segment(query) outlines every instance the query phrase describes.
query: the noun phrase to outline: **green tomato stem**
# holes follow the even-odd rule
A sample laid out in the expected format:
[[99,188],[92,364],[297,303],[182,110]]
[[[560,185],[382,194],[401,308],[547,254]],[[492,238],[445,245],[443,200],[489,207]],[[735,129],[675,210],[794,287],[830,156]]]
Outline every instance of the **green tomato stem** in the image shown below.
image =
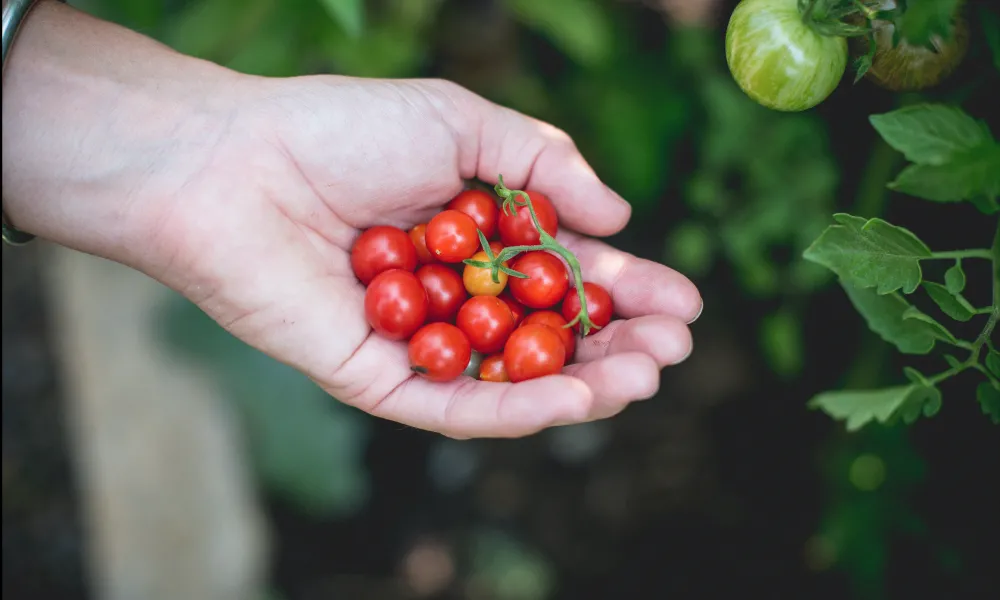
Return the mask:
[[930,258],[933,259],[952,259],[977,258],[989,260],[993,259],[990,249],[969,249],[967,250],[944,251],[938,252],[933,252]]
[[539,235],[539,244],[505,247],[493,260],[494,273],[502,264],[522,252],[547,250],[556,253],[566,261],[573,275],[573,282],[582,307],[577,315],[563,327],[571,327],[580,323],[580,338],[585,337],[593,330],[601,329],[590,319],[583,284],[582,267],[574,254],[558,242],[541,226],[530,198],[527,193],[521,190],[511,190],[506,187],[501,173],[494,190],[503,199],[502,210],[507,214],[516,214],[517,207],[527,207],[533,224]]

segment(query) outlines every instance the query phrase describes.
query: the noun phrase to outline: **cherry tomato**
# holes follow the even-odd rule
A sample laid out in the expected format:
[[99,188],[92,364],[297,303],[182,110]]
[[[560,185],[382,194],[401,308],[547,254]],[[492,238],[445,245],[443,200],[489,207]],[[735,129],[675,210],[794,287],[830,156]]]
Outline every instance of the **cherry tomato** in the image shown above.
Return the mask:
[[[508,280],[508,275],[502,271],[497,271],[497,281],[494,282],[491,269],[469,265],[465,265],[462,277],[465,288],[472,296],[498,296],[506,287]],[[489,262],[489,258],[483,250],[473,255],[472,260]]]
[[504,348],[503,355],[504,362],[510,381],[517,382],[553,374],[559,373],[564,365],[566,359],[565,348],[558,334],[549,326],[537,324],[521,326],[511,334]]
[[501,350],[514,328],[513,316],[504,302],[493,296],[473,296],[462,305],[458,312],[456,319],[456,324],[466,335],[469,339],[473,349],[482,353],[492,353]]
[[506,371],[502,354],[495,354],[485,358],[481,363],[479,370],[479,379],[483,381],[498,382],[506,382],[510,381]]
[[367,288],[364,301],[366,317],[373,330],[387,339],[397,341],[409,338],[426,320],[429,305],[428,296],[418,278],[411,272],[399,269],[393,269],[381,273],[374,278]]
[[803,20],[798,0],[742,0],[731,15],[727,28],[725,45],[727,62],[734,80],[746,94],[762,105],[780,111],[800,111],[812,108],[827,98],[839,84],[845,72],[848,60],[848,48],[845,38],[825,36],[818,33]]
[[428,249],[435,258],[447,263],[458,263],[472,256],[480,246],[476,223],[472,218],[461,212],[453,210],[444,210],[433,217],[428,224],[425,236]]
[[[613,310],[612,296],[601,286],[592,282],[584,282],[583,287],[587,304],[588,314],[592,322],[598,327],[603,328],[611,321]],[[576,287],[567,292],[562,305],[562,315],[566,322],[572,321],[580,313],[581,305]],[[575,331],[580,332],[580,325],[578,321],[573,327]],[[599,329],[592,329],[588,332],[588,336],[600,330]]]
[[417,251],[410,237],[402,230],[396,227],[381,225],[365,230],[357,239],[352,247],[351,258],[352,267],[355,274],[364,285],[368,285],[378,274],[393,269],[401,269],[405,271],[413,272],[417,264]]
[[470,360],[472,350],[468,339],[463,332],[451,324],[438,322],[425,325],[414,334],[409,343],[408,350],[411,369],[429,380],[439,382],[451,381],[462,375]]
[[475,222],[479,230],[489,239],[496,233],[499,214],[497,203],[491,195],[479,189],[469,189],[463,191],[450,201],[446,208],[452,210],[456,210],[470,216]]
[[527,312],[527,308],[513,297],[508,289],[500,294],[499,298],[505,302],[511,311],[514,318],[515,327],[519,326],[523,320]]
[[452,321],[462,304],[468,297],[461,277],[456,271],[445,265],[437,263],[422,266],[416,272],[416,276],[420,281],[426,291],[428,299],[428,306],[427,321]]
[[562,300],[569,287],[569,278],[567,270],[559,258],[545,251],[530,251],[519,256],[511,266],[512,269],[528,276],[527,278],[510,277],[509,287],[514,298],[529,308],[543,309],[551,307]]
[[418,224],[409,231],[409,236],[415,247],[419,264],[429,264],[437,262],[428,249],[426,243],[426,235],[427,224]]
[[[506,214],[501,210],[499,217],[499,228],[500,238],[505,246],[526,245],[537,245],[540,241],[539,234],[531,218],[530,212],[527,206],[517,206],[515,215]],[[532,191],[526,191],[534,208],[539,223],[543,230],[555,237],[558,231],[558,217],[554,206],[546,196],[538,192]],[[517,200],[524,201],[519,196]]]
[[566,360],[569,361],[573,357],[576,345],[576,338],[572,329],[566,326],[568,322],[564,317],[555,311],[547,310],[541,310],[530,314],[522,321],[521,328],[533,324],[545,325],[551,327],[559,336],[566,350]]

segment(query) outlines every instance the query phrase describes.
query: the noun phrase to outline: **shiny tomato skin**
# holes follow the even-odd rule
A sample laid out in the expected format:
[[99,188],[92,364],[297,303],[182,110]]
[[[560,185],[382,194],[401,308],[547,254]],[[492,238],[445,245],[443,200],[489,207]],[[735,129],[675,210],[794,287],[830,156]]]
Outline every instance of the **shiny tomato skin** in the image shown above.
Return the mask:
[[456,324],[468,337],[473,349],[484,354],[494,353],[501,350],[514,328],[513,316],[504,302],[493,296],[473,296],[466,301],[459,310],[456,319]]
[[556,312],[551,310],[540,310],[527,315],[524,319],[520,327],[524,327],[533,324],[545,325],[551,327],[559,336],[564,345],[566,352],[566,360],[569,361],[573,357],[576,346],[576,337],[573,330],[566,326],[568,322],[563,316]]
[[470,361],[472,351],[469,341],[463,332],[455,326],[447,323],[438,322],[425,325],[416,332],[409,341],[408,351],[411,368],[421,376],[434,382],[445,382],[453,380],[462,375]]
[[504,364],[511,382],[518,382],[559,373],[566,362],[565,346],[557,333],[549,326],[537,324],[532,324],[517,328],[509,337],[503,351]]
[[845,38],[820,35],[804,22],[798,6],[798,0],[742,0],[732,13],[727,27],[725,45],[727,63],[733,78],[742,90],[759,104],[778,111],[800,111],[810,109],[825,100],[841,82],[848,62],[848,46]]
[[507,289],[498,296],[501,300],[505,302],[510,310],[514,318],[515,327],[519,326],[527,314],[528,309],[511,295],[509,289]]
[[476,189],[467,189],[460,193],[448,203],[445,209],[456,210],[470,216],[475,222],[479,230],[489,239],[496,235],[499,212],[497,203],[491,195],[482,190]]
[[425,265],[416,270],[415,274],[420,281],[428,296],[428,306],[427,321],[432,322],[441,321],[452,322],[458,310],[468,297],[462,278],[455,270],[444,264],[435,263]]
[[398,269],[413,272],[417,264],[417,251],[409,235],[399,228],[385,225],[378,225],[363,231],[354,242],[351,253],[352,269],[362,284],[367,285],[379,274],[390,269]]
[[[583,287],[587,304],[588,314],[592,322],[599,328],[603,328],[610,323],[613,313],[613,301],[607,290],[598,284],[591,282],[584,282]],[[571,288],[567,293],[562,304],[562,316],[568,322],[576,318],[581,308],[581,303],[576,288]],[[575,331],[580,332],[579,321],[573,327]],[[588,335],[595,333],[600,329],[591,329]]]
[[[497,271],[497,281],[493,280],[491,269],[478,267],[473,265],[465,265],[462,276],[463,283],[468,293],[473,296],[485,295],[492,296],[498,296],[507,286],[509,276],[503,271]],[[489,258],[483,250],[473,255],[472,260],[489,262]]]
[[428,249],[426,243],[426,234],[427,224],[423,223],[415,226],[409,230],[408,234],[416,249],[418,261],[420,265],[433,263],[437,262]]
[[374,278],[366,289],[364,304],[366,317],[370,325],[376,333],[390,340],[397,341],[408,339],[426,320],[429,302],[427,295],[419,279],[411,272],[399,269],[394,269],[380,273]]
[[502,354],[493,354],[483,359],[479,368],[479,379],[483,381],[496,382],[509,382],[510,380],[505,367]]
[[554,255],[545,251],[530,251],[519,256],[511,265],[512,269],[528,276],[527,278],[510,277],[508,286],[514,298],[529,308],[541,309],[550,308],[562,300],[569,288],[569,276],[564,264]]
[[[539,233],[533,222],[527,206],[516,206],[516,214],[507,214],[501,211],[499,217],[499,228],[500,239],[505,246],[526,245],[537,245],[540,241]],[[558,217],[554,206],[548,197],[536,191],[526,191],[535,210],[539,223],[544,231],[554,237],[558,231]],[[519,202],[524,200],[518,197]]]
[[428,250],[438,260],[448,263],[458,263],[472,256],[480,248],[480,244],[475,221],[464,213],[454,210],[444,210],[433,217],[428,223],[425,235]]

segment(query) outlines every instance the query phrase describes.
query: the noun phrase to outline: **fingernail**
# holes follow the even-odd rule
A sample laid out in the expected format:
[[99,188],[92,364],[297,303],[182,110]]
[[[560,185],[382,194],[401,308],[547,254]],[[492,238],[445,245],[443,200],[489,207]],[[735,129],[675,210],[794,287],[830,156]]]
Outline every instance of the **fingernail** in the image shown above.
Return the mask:
[[691,345],[689,348],[688,352],[681,358],[674,363],[676,365],[684,362],[692,355],[693,351],[693,341]]
[[704,301],[702,301],[698,312],[692,319],[687,322],[687,324],[691,324],[698,320],[702,313],[704,309]]

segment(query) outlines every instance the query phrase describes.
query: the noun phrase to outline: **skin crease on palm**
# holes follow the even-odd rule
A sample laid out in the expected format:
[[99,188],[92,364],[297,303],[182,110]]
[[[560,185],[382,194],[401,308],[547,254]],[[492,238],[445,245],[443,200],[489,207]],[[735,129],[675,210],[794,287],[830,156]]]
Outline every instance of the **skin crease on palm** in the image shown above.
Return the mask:
[[[15,225],[50,241],[129,265],[182,293],[234,335],[271,356],[304,372],[335,398],[381,418],[459,438],[524,436],[552,426],[606,418],[657,392],[661,369],[685,359],[693,345],[687,324],[701,313],[700,293],[688,279],[664,265],[630,256],[594,239],[621,231],[630,217],[630,206],[600,181],[566,135],[555,128],[489,102],[451,83],[434,80],[375,80],[330,76],[277,79],[246,76],[175,52],[141,35],[45,0],[28,16],[10,56],[3,82],[3,183],[5,211]],[[349,257],[352,242],[362,229],[383,223],[406,228],[429,219],[474,177],[493,184],[499,172],[511,189],[536,189],[552,198],[560,216],[560,241],[578,255],[586,278],[610,290],[620,319],[579,343],[575,363],[559,374],[516,384],[461,379],[444,384],[425,381],[409,371],[406,343],[391,342],[372,334],[363,313],[364,288],[352,273]]]

